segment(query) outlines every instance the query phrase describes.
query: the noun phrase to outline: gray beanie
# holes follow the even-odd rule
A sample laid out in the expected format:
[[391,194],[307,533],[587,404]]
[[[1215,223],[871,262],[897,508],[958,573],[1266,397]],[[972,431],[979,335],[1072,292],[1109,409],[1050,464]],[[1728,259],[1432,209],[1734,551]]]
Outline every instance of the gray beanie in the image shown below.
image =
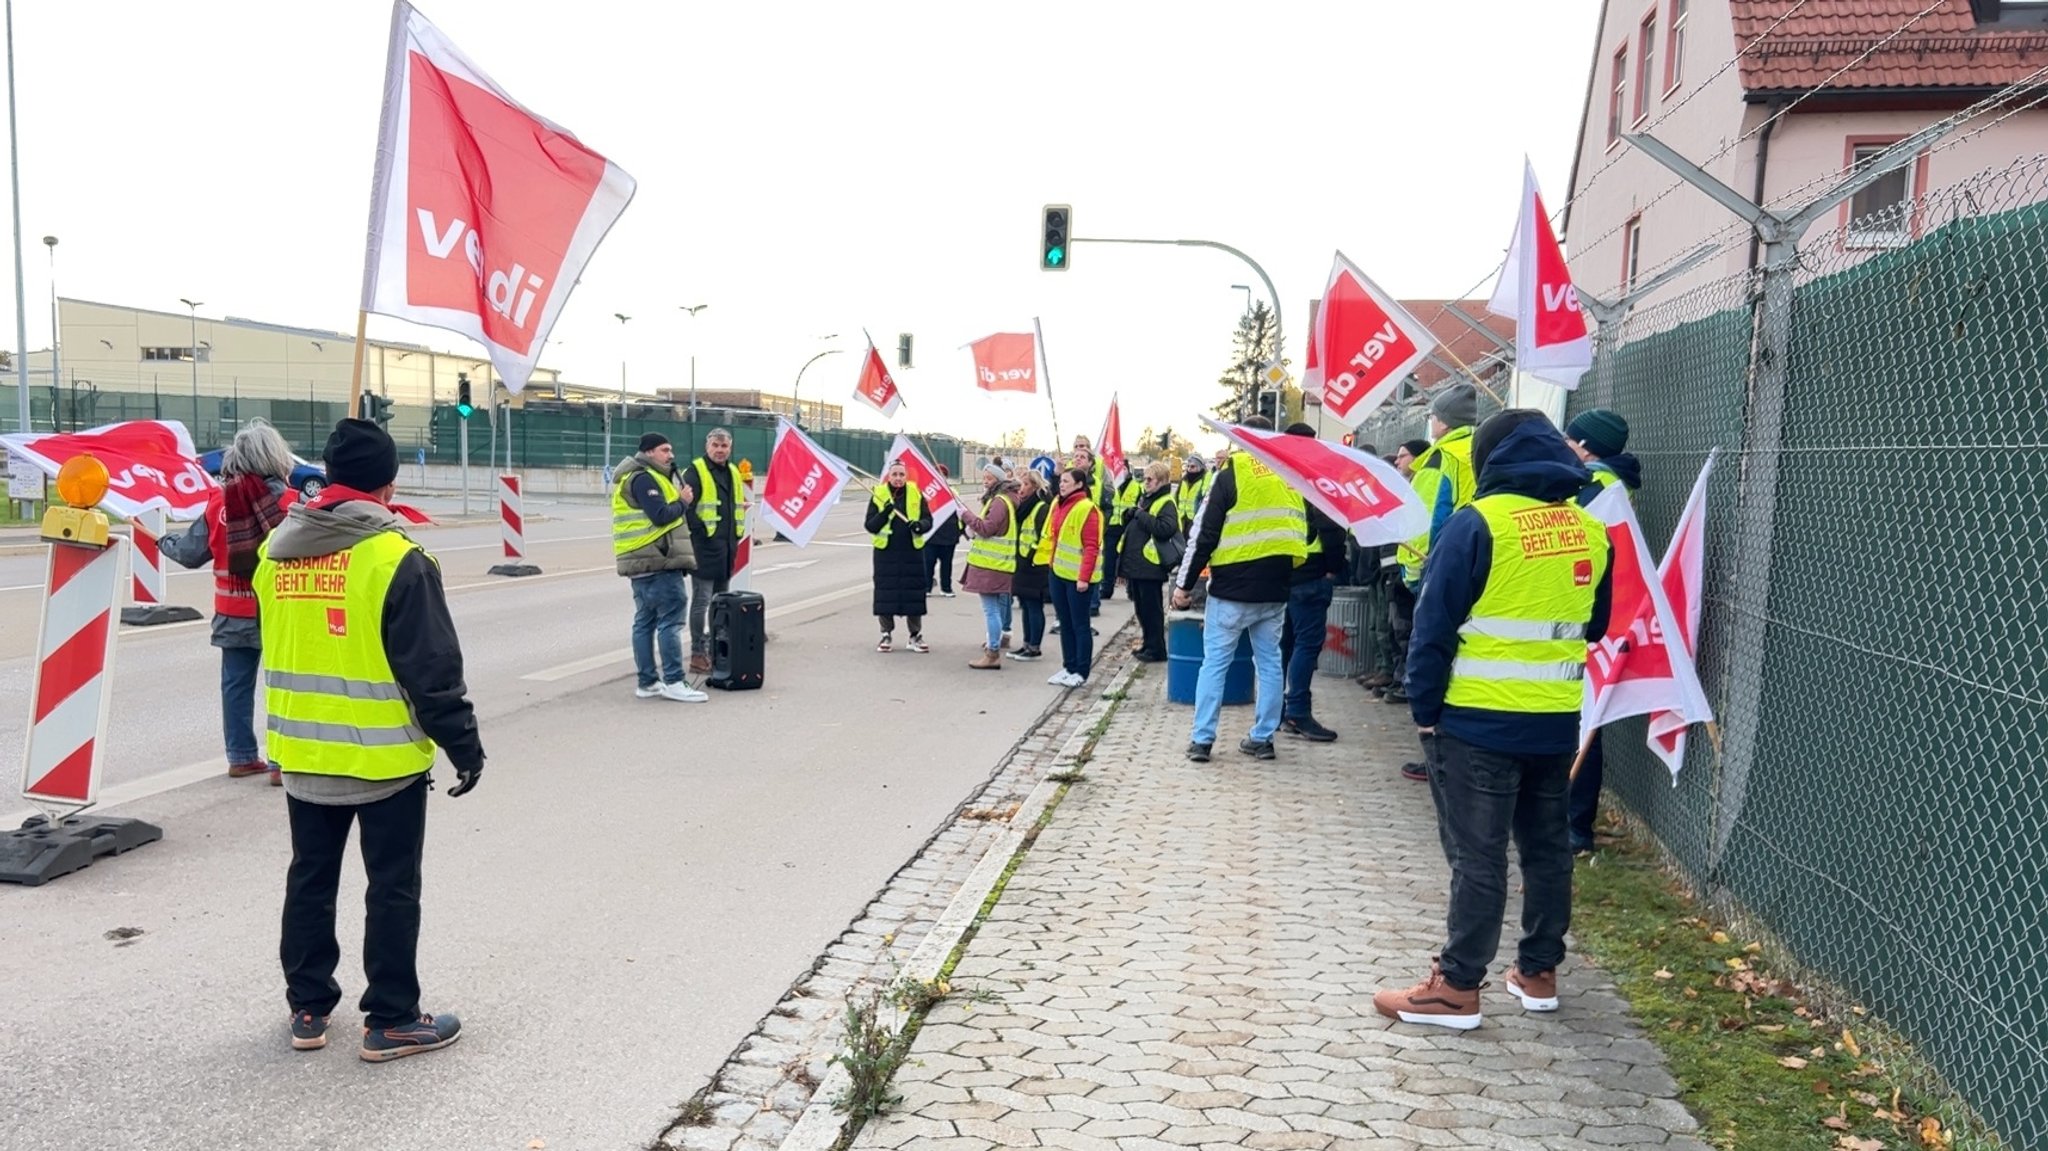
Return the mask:
[[1000,465],[992,461],[984,464],[982,469],[985,479],[1000,483],[1008,478],[1006,473]]
[[1456,382],[1443,386],[1432,399],[1430,405],[1430,413],[1451,428],[1470,426],[1477,422],[1478,406],[1478,391],[1470,383]]

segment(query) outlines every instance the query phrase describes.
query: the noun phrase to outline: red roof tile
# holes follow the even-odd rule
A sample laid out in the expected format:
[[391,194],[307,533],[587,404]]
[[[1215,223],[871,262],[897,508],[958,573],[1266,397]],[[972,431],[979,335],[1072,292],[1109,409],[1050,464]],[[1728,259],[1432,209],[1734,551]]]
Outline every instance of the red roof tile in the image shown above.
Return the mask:
[[1969,0],[1943,0],[1923,17],[1927,0],[1730,0],[1737,51],[1742,51],[1740,73],[1745,90],[1806,89],[1824,84],[1837,89],[1928,87],[1998,87],[2018,81],[2048,65],[2048,27],[1977,27]]
[[[1433,300],[1401,300],[1400,304],[1428,328],[1440,344],[1460,361],[1487,376],[1491,373],[1479,367],[1479,361],[1497,350],[1498,346],[1447,312],[1447,305],[1455,303],[1463,314],[1480,323],[1510,345],[1514,342],[1515,324],[1513,319],[1487,313],[1485,299],[1454,301]],[[1425,361],[1415,372],[1418,385],[1426,389],[1436,386],[1450,374],[1433,364]]]

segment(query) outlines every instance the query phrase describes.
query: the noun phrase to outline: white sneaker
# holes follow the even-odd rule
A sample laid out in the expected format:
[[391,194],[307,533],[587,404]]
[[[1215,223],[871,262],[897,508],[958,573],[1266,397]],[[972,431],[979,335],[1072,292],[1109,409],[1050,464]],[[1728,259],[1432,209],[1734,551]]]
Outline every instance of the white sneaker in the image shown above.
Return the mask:
[[643,699],[659,698],[662,694],[659,685],[651,687],[636,686],[635,691],[636,697]]
[[658,694],[667,699],[680,702],[699,703],[708,701],[709,697],[705,692],[691,688],[685,683],[680,682],[671,684],[664,683],[658,690]]
[[1056,672],[1048,678],[1047,683],[1056,686],[1067,686],[1068,680],[1068,673],[1063,669]]
[[1078,688],[1086,685],[1088,681],[1088,677],[1070,673],[1067,679],[1066,686],[1070,688]]

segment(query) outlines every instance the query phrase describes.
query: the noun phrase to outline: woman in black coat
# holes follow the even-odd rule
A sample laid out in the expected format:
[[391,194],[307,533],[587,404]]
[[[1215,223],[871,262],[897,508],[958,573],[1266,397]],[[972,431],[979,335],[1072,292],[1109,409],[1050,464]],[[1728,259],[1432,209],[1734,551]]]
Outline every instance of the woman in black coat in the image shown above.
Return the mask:
[[[951,515],[930,533],[925,546],[926,588],[928,594],[935,592],[945,598],[955,598],[952,564],[955,558],[957,545],[962,535],[962,524],[959,515]],[[950,473],[946,464],[938,464],[938,470],[941,481],[950,482]]]
[[920,627],[926,611],[926,571],[923,553],[925,538],[932,528],[932,517],[917,489],[907,484],[907,471],[900,460],[887,467],[884,484],[875,489],[865,520],[865,529],[874,537],[873,570],[874,583],[873,608],[882,632],[876,651],[892,651],[895,616],[905,616],[910,635],[908,649],[918,653],[929,652]]
[[1155,461],[1146,468],[1143,489],[1135,506],[1129,509],[1121,546],[1118,574],[1125,582],[1141,628],[1141,640],[1134,657],[1143,662],[1158,662],[1166,659],[1163,592],[1166,581],[1174,574],[1167,568],[1184,550],[1170,470],[1164,462]]
[[1012,593],[1023,617],[1021,646],[1008,657],[1022,661],[1042,659],[1041,645],[1046,627],[1046,605],[1049,594],[1048,568],[1033,561],[1037,542],[1044,531],[1050,506],[1043,476],[1028,467],[1017,469],[1018,488],[1017,503],[1020,553],[1012,580]]

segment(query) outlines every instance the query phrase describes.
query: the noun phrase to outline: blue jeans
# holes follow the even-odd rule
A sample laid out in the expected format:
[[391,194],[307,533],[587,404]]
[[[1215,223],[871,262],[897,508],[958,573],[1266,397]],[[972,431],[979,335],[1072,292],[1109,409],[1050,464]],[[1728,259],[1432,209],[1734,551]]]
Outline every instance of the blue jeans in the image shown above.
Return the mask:
[[1045,601],[1026,597],[1017,597],[1015,601],[1022,616],[1022,643],[1024,647],[1034,650],[1040,650],[1045,632]]
[[[677,683],[682,681],[685,672],[681,635],[688,599],[683,571],[665,571],[631,578],[635,609],[632,630],[632,646],[640,688],[653,688],[659,683]],[[657,641],[661,663],[656,663]]]
[[227,762],[232,765],[262,761],[253,724],[254,695],[261,652],[259,648],[231,647],[221,649],[221,692],[225,751]]
[[1008,629],[1008,622],[1011,610],[1011,596],[1007,594],[983,593],[979,596],[983,612],[987,636],[987,650],[1001,652],[1001,635]]
[[1092,662],[1093,636],[1089,613],[1091,593],[1082,593],[1074,581],[1048,575],[1050,596],[1061,627],[1060,636],[1064,671],[1084,677],[1089,675]]
[[1292,586],[1286,611],[1285,688],[1283,715],[1290,719],[1312,718],[1312,678],[1325,643],[1328,611],[1333,598],[1334,582],[1328,579],[1317,579]]
[[1209,597],[1204,616],[1204,656],[1197,685],[1192,742],[1204,744],[1215,743],[1227,672],[1243,633],[1250,632],[1256,680],[1255,717],[1249,736],[1253,742],[1271,741],[1281,722],[1283,681],[1279,642],[1288,605],[1281,603],[1244,603]]

